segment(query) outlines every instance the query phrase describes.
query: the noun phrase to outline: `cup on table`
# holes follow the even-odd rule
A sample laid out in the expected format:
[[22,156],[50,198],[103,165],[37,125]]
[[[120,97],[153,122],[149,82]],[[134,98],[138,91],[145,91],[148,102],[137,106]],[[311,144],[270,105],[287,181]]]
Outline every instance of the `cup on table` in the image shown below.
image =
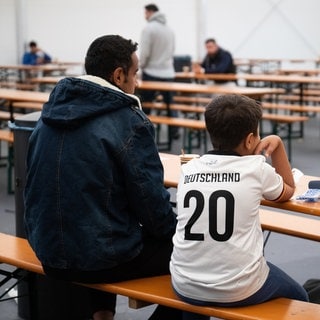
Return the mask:
[[180,159],[180,163],[183,164],[187,163],[188,162],[193,159],[198,158],[200,158],[200,155],[198,154],[183,154],[179,155]]
[[183,69],[182,67],[183,72],[187,73],[190,72],[190,67],[188,66],[183,66]]

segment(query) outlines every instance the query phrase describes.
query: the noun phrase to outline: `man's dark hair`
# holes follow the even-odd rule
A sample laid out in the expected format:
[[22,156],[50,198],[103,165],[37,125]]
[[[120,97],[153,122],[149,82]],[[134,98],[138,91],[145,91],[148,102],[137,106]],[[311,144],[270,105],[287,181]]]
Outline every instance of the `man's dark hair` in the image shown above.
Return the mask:
[[38,44],[34,41],[32,41],[29,43],[29,47],[36,47],[37,45]]
[[206,40],[205,43],[206,44],[210,42],[215,43],[216,43],[216,40],[214,38],[210,38]]
[[262,108],[259,102],[246,96],[231,94],[233,95],[222,95],[215,98],[206,106],[205,116],[206,128],[209,133],[212,144],[215,150],[228,151],[233,151],[249,133],[258,134],[258,130],[259,122],[262,117]]
[[148,11],[156,12],[160,10],[159,9],[155,4],[149,4],[145,6],[145,9]]
[[129,70],[132,65],[132,55],[137,49],[137,43],[133,42],[122,37],[118,35],[106,35],[98,38],[93,41],[90,46],[87,52],[85,60],[85,69],[87,74],[99,77],[109,81],[115,69],[119,67],[123,68],[125,75],[128,75]]

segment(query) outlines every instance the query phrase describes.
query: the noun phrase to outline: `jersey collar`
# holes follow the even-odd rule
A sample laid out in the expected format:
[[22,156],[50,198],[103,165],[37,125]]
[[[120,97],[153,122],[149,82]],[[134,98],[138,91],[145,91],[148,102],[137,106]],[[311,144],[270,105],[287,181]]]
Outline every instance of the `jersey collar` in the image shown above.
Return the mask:
[[206,153],[208,154],[218,155],[235,156],[239,156],[241,155],[236,152],[231,150],[230,151],[228,150],[211,150]]

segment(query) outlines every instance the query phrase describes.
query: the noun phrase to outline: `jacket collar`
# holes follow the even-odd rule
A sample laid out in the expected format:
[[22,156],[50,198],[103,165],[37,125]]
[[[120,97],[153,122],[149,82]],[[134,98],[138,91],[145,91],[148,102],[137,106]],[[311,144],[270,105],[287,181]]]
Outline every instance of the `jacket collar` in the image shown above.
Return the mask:
[[78,78],[95,83],[104,87],[106,87],[113,90],[118,91],[136,100],[138,104],[140,110],[142,110],[142,109],[141,103],[138,97],[132,94],[130,94],[126,93],[117,87],[102,78],[96,76],[88,75],[81,75],[83,76],[79,76]]

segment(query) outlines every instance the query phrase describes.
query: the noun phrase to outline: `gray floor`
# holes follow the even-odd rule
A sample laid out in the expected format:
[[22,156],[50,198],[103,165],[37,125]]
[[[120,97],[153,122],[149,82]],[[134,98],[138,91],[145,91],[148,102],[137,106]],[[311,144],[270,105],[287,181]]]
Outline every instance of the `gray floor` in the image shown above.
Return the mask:
[[[318,243],[273,233],[271,236],[265,249],[265,254],[267,259],[281,268],[302,284],[309,278],[320,277],[319,264],[320,266],[320,247]],[[320,147],[320,123],[319,118],[312,118],[305,126],[304,139],[293,140],[292,166],[300,169],[303,173],[320,177],[320,167],[319,163]],[[15,234],[15,200],[14,195],[7,193],[6,167],[0,167],[0,232]],[[119,297],[118,299],[116,320],[138,320],[147,319],[152,312],[153,306],[142,309],[137,311],[128,309],[127,304],[127,299],[123,297]],[[0,319],[11,320],[17,320],[21,319],[17,314],[17,305],[15,300],[4,302],[0,302]],[[175,141],[171,153],[179,154],[182,147],[181,139]],[[3,143],[1,150],[2,154],[6,151]],[[193,151],[202,153],[201,149]],[[173,198],[175,191],[171,190]]]

